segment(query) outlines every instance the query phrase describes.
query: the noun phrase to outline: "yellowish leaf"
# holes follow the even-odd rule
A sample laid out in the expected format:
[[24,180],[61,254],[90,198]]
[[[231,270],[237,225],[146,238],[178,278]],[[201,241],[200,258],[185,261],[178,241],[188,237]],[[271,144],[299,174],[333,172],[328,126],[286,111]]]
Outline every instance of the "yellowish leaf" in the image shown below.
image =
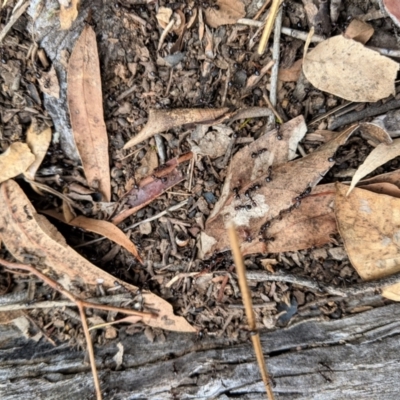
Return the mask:
[[28,145],[24,143],[18,142],[13,142],[10,146],[5,152],[0,155],[0,183],[17,176],[22,173],[24,173],[35,160],[35,157],[32,153]]

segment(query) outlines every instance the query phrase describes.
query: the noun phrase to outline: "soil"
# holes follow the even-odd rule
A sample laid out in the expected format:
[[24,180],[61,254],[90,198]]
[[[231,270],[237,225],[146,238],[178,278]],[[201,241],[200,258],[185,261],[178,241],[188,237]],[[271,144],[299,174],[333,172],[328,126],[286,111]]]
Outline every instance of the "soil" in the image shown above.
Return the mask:
[[[154,137],[126,152],[121,147],[146,124],[149,109],[264,106],[262,89],[269,89],[269,74],[265,75],[253,90],[245,91],[244,85],[248,77],[259,72],[272,58],[270,50],[260,57],[255,54],[259,36],[253,39],[258,28],[238,24],[222,26],[211,31],[218,44],[214,62],[208,62],[197,22],[185,31],[181,44],[176,33],[167,34],[161,49],[157,50],[162,31],[156,19],[156,9],[161,6],[182,10],[188,20],[196,8],[206,9],[213,6],[215,0],[195,1],[189,5],[170,1],[148,1],[123,0],[115,2],[82,1],[80,15],[67,36],[62,33],[67,57],[91,10],[93,26],[97,35],[103,87],[104,113],[109,138],[112,182],[112,201],[117,202],[139,179],[138,170],[146,165],[148,153],[157,151],[159,164],[190,151],[190,130],[183,128],[172,129],[160,135],[161,146]],[[172,304],[176,313],[207,335],[241,339],[248,339],[243,307],[230,253],[216,254],[209,259],[198,258],[197,240],[207,218],[220,196],[227,168],[222,158],[202,157],[194,162],[191,189],[186,179],[120,224],[123,229],[141,222],[184,200],[187,204],[159,219],[129,228],[130,239],[138,246],[145,261],[144,267],[132,255],[109,240],[96,241],[100,236],[53,222],[70,245],[91,262],[117,277],[160,296]],[[61,83],[66,81],[60,66],[64,63],[58,43],[50,44],[47,36],[57,29],[57,8],[54,16],[39,15],[34,23],[29,13],[23,14],[3,41],[0,53],[0,117],[0,145],[3,152],[15,141],[24,141],[26,130],[34,118],[43,126],[52,126],[60,139],[54,140],[38,173],[38,179],[61,192],[72,182],[82,182],[82,173],[75,150],[70,145],[65,98],[65,83],[61,85],[61,100],[56,101],[43,93],[39,84],[41,75],[55,65]],[[378,295],[344,299],[308,290],[290,283],[249,281],[258,325],[262,329],[275,329],[312,316],[334,319],[391,303]],[[274,269],[341,287],[350,286],[361,281],[348,259],[339,236],[335,236],[327,246],[288,253],[255,255],[245,258],[248,270],[264,270],[262,260],[270,259]],[[327,128],[327,117],[313,124],[314,119],[347,102],[339,98],[313,88],[302,76],[298,82],[279,82],[277,110],[285,122],[303,113],[309,128],[308,133]],[[72,346],[85,346],[78,315],[73,308],[33,309],[25,311],[32,322],[31,334],[42,333],[57,344],[68,340]],[[325,177],[323,183],[349,180],[352,172],[364,161],[372,147],[359,136],[355,136],[335,154],[336,164]],[[59,296],[32,276],[0,274],[0,286],[2,297],[30,291],[31,301],[60,300]],[[329,36],[341,34],[352,19],[378,8],[377,1],[345,0],[337,22],[324,35]],[[237,138],[232,154],[260,135],[269,121],[261,119],[235,121],[232,126]],[[369,21],[376,31],[370,45],[399,49],[398,32],[388,17]],[[284,1],[283,26],[304,31],[310,30],[301,1]],[[289,68],[303,55],[303,41],[281,35],[281,66]],[[38,195],[25,186],[28,196],[38,211],[61,205],[56,197]],[[165,333],[138,325],[117,328],[133,333],[143,331],[149,340],[162,339]],[[119,331],[108,330],[93,332],[93,340],[99,344],[115,338]],[[4,27],[16,2],[8,1],[1,11],[0,28]],[[396,158],[375,171],[373,175],[398,169],[400,158]],[[245,0],[247,18],[253,18],[261,2]],[[184,277],[168,288],[167,283],[180,272],[199,272],[195,278]],[[305,153],[313,152],[321,143],[306,139],[301,143]],[[175,249],[174,237],[183,233],[189,237],[188,245]],[[81,201],[82,208],[88,216],[96,216],[91,202]],[[117,316],[101,312],[91,312],[108,321]],[[189,164],[184,164],[181,171],[189,178]],[[0,257],[12,259],[3,246]],[[45,58],[40,58],[34,46],[44,50]],[[358,110],[377,104],[358,104]],[[171,46],[179,49],[171,56]],[[56,4],[45,1],[45,7]]]

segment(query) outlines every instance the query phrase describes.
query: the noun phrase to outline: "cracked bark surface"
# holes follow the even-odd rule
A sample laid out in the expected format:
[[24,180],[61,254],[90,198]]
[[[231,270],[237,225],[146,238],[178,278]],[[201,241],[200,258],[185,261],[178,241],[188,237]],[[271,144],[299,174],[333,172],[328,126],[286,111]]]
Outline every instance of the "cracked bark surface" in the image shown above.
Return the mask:
[[[397,399],[400,386],[398,378],[400,371],[400,349],[398,345],[400,330],[400,308],[397,303],[336,320],[307,320],[288,328],[265,333],[261,336],[264,354],[269,356],[268,365],[276,384],[274,392],[278,399]],[[128,336],[122,327],[119,339],[95,350],[104,399],[197,399],[226,398],[265,399],[264,388],[256,365],[255,358],[250,342],[236,343],[223,338],[208,338],[198,341],[195,335],[167,333],[166,343],[150,343],[143,334]],[[0,326],[0,397],[5,400],[24,399],[28,393],[38,399],[92,399],[94,395],[90,366],[84,360],[85,353],[61,344],[56,349],[42,339],[39,343],[23,338],[14,326]],[[125,347],[122,368],[116,372],[113,357],[117,352],[118,341]]]

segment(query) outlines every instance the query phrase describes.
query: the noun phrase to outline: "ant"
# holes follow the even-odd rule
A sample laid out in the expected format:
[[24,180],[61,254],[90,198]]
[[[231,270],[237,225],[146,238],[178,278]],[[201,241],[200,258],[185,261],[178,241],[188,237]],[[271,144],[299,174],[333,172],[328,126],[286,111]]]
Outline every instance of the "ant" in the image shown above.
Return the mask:
[[281,126],[282,125],[277,125],[276,130],[277,131],[276,136],[277,140],[282,140],[283,138],[283,137],[280,132]]
[[259,241],[262,242],[274,242],[275,240],[275,238],[273,237],[268,237],[264,238],[260,238]]
[[300,195],[294,198],[294,201],[297,203],[301,201],[302,199],[310,194],[312,188],[311,187],[307,187]]
[[151,177],[155,180],[153,181],[161,180],[162,183],[166,183],[168,180],[168,178],[166,177],[159,177],[154,174]]
[[253,241],[253,239],[250,234],[249,231],[246,230],[244,231],[246,236],[245,239],[245,241],[249,243]]
[[237,211],[241,210],[245,210],[247,211],[251,210],[252,206],[253,205],[248,204],[246,205],[240,205],[235,207],[236,212]]
[[51,85],[50,78],[45,78],[44,82],[43,87],[47,89],[50,88]]
[[233,192],[235,196],[234,195],[235,199],[240,199],[240,193],[239,195],[240,188],[238,187],[236,187],[232,189]]
[[262,235],[270,226],[271,225],[270,222],[267,222],[265,223],[261,226],[259,234]]
[[257,157],[261,154],[267,151],[267,148],[263,148],[257,151],[252,153],[251,156],[252,158],[256,158]]
[[271,182],[272,180],[271,173],[272,175],[272,168],[270,165],[268,168],[268,175],[265,179],[266,182]]

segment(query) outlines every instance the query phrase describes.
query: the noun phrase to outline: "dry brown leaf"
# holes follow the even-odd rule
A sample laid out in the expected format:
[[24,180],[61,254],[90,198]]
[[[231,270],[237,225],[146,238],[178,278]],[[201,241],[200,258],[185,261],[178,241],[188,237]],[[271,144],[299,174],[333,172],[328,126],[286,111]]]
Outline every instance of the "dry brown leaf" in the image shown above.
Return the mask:
[[[400,199],[355,188],[350,195],[346,197],[347,186],[338,183],[335,201],[335,209],[339,232],[343,239],[346,250],[352,264],[363,280],[375,280],[400,272],[400,258],[398,249],[400,244],[400,212]],[[393,300],[400,301],[400,283],[383,289],[382,295]]]
[[[346,142],[348,137],[356,130],[358,126],[352,126],[344,131],[337,137],[331,141],[324,144],[317,150],[300,159],[287,163],[282,163],[260,176],[257,171],[272,164],[266,153],[266,159],[262,164],[262,168],[251,162],[248,149],[243,149],[238,154],[247,153],[247,157],[237,162],[232,161],[232,169],[228,171],[226,181],[220,198],[207,222],[205,231],[201,235],[201,249],[204,254],[209,255],[215,251],[223,251],[230,247],[225,231],[225,224],[232,221],[237,228],[242,254],[264,253],[269,251],[273,243],[258,241],[261,236],[268,236],[268,231],[260,235],[264,224],[278,217],[280,213],[294,209],[296,202],[295,198],[303,195],[308,188],[312,188],[318,183],[333,164],[333,157],[338,147]],[[241,170],[246,170],[245,164],[250,164],[251,169],[245,176]],[[251,190],[254,185],[261,185],[257,190]],[[235,186],[241,188],[236,195],[234,190]],[[250,198],[244,195],[250,188]],[[235,177],[241,176],[240,180]]]
[[164,29],[166,28],[166,27],[170,21],[173,12],[171,8],[164,7],[160,7],[156,15],[156,18],[160,26]]
[[374,28],[367,23],[356,19],[353,19],[350,23],[345,32],[344,36],[349,39],[352,39],[362,44],[367,43],[372,36],[374,32]]
[[148,176],[150,173],[158,167],[158,159],[157,154],[155,150],[151,148],[149,148],[146,153],[144,157],[142,158],[140,162],[140,166],[135,170],[135,179],[137,182],[141,181],[144,177]]
[[353,40],[344,37],[339,35],[326,40],[320,43],[306,55],[303,64],[303,70],[307,79],[317,88],[350,101],[359,102],[375,102],[396,93],[394,84],[398,69],[398,63],[372,50]]
[[400,191],[399,187],[394,184],[387,182],[373,183],[365,185],[361,183],[357,187],[361,189],[369,190],[370,191],[379,194],[383,194],[388,195],[392,197],[400,198]]
[[81,228],[88,231],[96,233],[105,237],[118,244],[123,247],[132,254],[143,264],[143,261],[139,254],[136,245],[128,239],[123,231],[110,222],[102,220],[97,220],[81,216],[76,217],[70,220],[69,221],[65,219],[63,214],[59,213],[54,210],[48,210],[43,213],[69,225]]
[[214,3],[218,6],[216,7],[208,7],[205,11],[205,15],[206,23],[213,28],[216,28],[222,25],[235,24],[239,18],[244,18],[246,14],[244,4],[241,0],[218,0]]
[[150,109],[149,114],[148,121],[144,128],[134,137],[125,144],[124,149],[131,147],[157,134],[172,128],[187,124],[197,124],[212,125],[216,123],[216,121],[229,111],[228,107],[219,109],[184,109],[162,110],[158,110]]
[[34,180],[36,172],[41,164],[45,156],[51,141],[52,135],[51,128],[39,129],[39,127],[34,119],[27,131],[26,138],[27,145],[28,145],[35,157],[34,161],[26,171],[24,175],[30,180]]
[[353,177],[348,193],[349,194],[361,179],[373,171],[380,166],[384,164],[394,158],[400,155],[400,139],[395,139],[391,145],[387,145],[386,143],[382,143],[375,148],[367,157],[364,162],[360,166],[357,171]]
[[[90,286],[95,287],[99,279],[103,281],[105,288],[114,287],[114,281],[119,282],[135,294],[137,288],[121,281],[90,263],[67,245],[63,245],[54,240],[43,231],[37,221],[38,215],[29,200],[15,181],[9,180],[0,185],[0,225],[2,229],[0,233],[1,238],[8,251],[20,262],[24,262],[27,254],[31,260],[37,260],[37,266],[45,267],[52,276],[57,276],[59,284],[68,290],[74,290],[74,284],[77,283],[85,287]],[[152,311],[159,315],[154,318],[146,318],[142,321],[150,326],[174,331],[195,332],[196,330],[186,322],[184,318],[175,316],[171,305],[154,294],[147,292],[143,292],[144,302]]]
[[60,26],[62,30],[66,30],[70,28],[72,24],[73,21],[77,18],[78,14],[78,8],[80,1],[81,0],[70,0],[68,1],[69,5],[67,6],[62,5],[64,4],[60,4]]
[[69,60],[67,93],[71,124],[75,140],[89,186],[94,189],[98,189],[103,195],[106,201],[110,201],[111,193],[108,147],[108,138],[104,120],[100,72],[95,32],[90,26],[86,25],[73,50]]
[[302,67],[303,59],[298,59],[300,60],[295,61],[293,65],[289,68],[285,69],[279,69],[278,79],[285,82],[296,82],[299,78],[301,71]]
[[41,76],[38,80],[40,88],[43,93],[45,93],[50,96],[54,97],[58,99],[60,95],[60,88],[58,79],[54,66],[52,66],[50,70],[47,72],[43,72],[42,71]]
[[22,173],[24,173],[35,160],[35,157],[32,153],[28,145],[24,143],[19,142],[15,142],[10,145],[8,149],[0,155],[0,183],[17,176]]

